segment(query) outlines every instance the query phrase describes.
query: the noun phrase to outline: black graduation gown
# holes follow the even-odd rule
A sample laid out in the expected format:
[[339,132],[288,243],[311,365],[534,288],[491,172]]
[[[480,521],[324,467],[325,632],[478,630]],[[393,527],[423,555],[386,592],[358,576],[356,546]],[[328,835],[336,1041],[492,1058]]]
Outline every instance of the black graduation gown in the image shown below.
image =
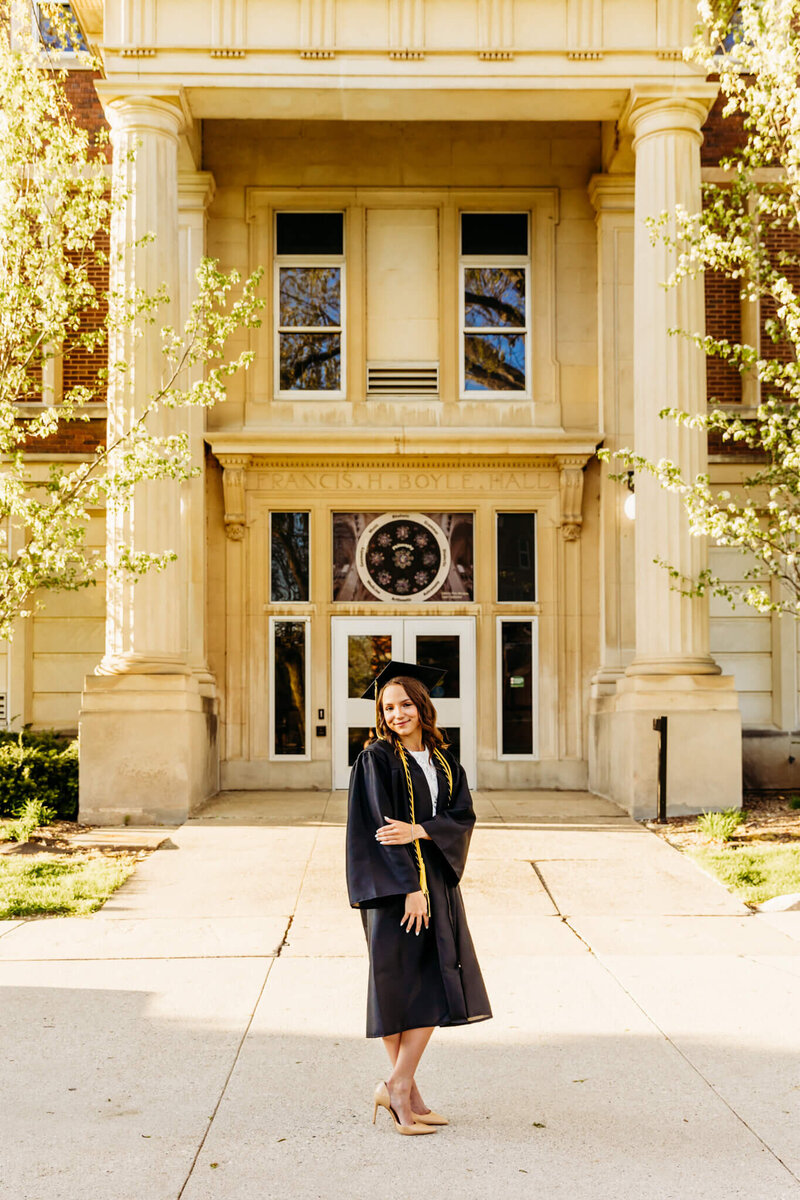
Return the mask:
[[369,977],[367,1011],[367,1037],[385,1036],[420,1027],[457,1025],[490,1018],[492,1014],[466,920],[459,884],[463,872],[475,817],[463,767],[445,750],[453,776],[453,795],[448,799],[448,778],[437,762],[439,792],[435,817],[425,774],[411,755],[407,757],[414,787],[416,822],[423,825],[430,839],[419,840],[426,868],[431,910],[430,924],[417,935],[401,926],[406,894],[420,889],[413,845],[382,846],[374,836],[387,817],[410,821],[407,784],[401,760],[386,740],[378,740],[362,750],[351,771],[347,831],[347,881],[351,906],[360,908],[369,952]]

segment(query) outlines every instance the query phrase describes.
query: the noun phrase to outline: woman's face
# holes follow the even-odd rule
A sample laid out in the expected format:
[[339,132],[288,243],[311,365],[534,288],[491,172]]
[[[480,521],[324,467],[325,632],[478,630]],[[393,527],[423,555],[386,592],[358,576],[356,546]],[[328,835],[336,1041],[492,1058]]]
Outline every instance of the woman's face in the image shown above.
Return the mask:
[[401,684],[388,684],[384,690],[382,700],[382,706],[384,718],[388,727],[400,737],[405,738],[415,733],[420,725],[418,709]]

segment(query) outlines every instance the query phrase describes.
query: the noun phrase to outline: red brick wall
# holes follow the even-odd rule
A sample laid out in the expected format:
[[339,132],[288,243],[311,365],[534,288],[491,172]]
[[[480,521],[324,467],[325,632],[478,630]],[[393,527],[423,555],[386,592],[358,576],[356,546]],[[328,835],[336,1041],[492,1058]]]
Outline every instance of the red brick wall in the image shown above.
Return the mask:
[[32,454],[49,454],[80,455],[93,454],[98,447],[105,445],[106,431],[106,422],[104,417],[86,422],[81,421],[62,425],[51,437],[44,439],[35,439],[28,444],[27,448]]
[[[763,298],[760,303],[761,337],[760,351],[763,358],[784,363],[794,360],[794,351],[792,345],[785,341],[773,342],[765,330],[766,321],[775,316],[775,304],[770,298]],[[795,257],[800,253],[800,235],[797,230],[773,229],[765,233],[764,242],[771,257],[785,252]],[[795,264],[780,265],[776,263],[780,270],[784,273],[797,294],[800,293],[800,268]]]
[[[705,272],[705,285],[706,333],[716,339],[741,340],[741,306],[738,281],[728,279],[717,273]],[[706,360],[707,394],[709,402],[727,403],[739,403],[742,395],[741,376],[738,370],[719,358],[709,356]]]
[[[75,346],[65,353],[62,366],[63,389],[65,393],[79,384],[88,388],[94,393],[95,402],[105,403],[106,397],[106,386],[98,382],[98,372],[107,364],[107,346],[103,344],[93,350],[83,346]],[[101,328],[107,315],[108,307],[105,296],[108,286],[108,267],[105,263],[90,262],[88,266],[89,277],[97,296],[97,308],[87,308],[82,315],[78,333],[92,332]],[[104,234],[95,243],[97,248],[108,254],[109,238]]]
[[[741,340],[741,312],[738,282],[713,273],[707,273],[705,278],[706,316],[706,330],[712,336],[737,341]],[[718,166],[722,158],[734,152],[741,143],[744,134],[740,116],[722,117],[725,98],[718,97],[703,128],[704,139],[701,148],[701,163],[704,168]],[[706,371],[708,400],[723,403],[742,402],[741,376],[738,371],[719,359],[707,358]],[[711,433],[708,439],[709,455],[730,458],[752,459],[753,451],[741,443],[723,442],[719,434]]]
[[[64,81],[65,91],[79,125],[91,133],[109,129],[94,85],[96,79],[101,78],[98,72],[81,70],[68,73]],[[103,152],[109,160],[111,156],[110,145]]]
[[719,165],[720,159],[732,153],[743,141],[743,129],[741,115],[737,114],[723,118],[722,111],[726,102],[725,97],[719,96],[712,108],[703,129],[703,142],[701,148],[701,165],[711,167]]
[[[93,134],[109,128],[94,85],[100,73],[76,69],[68,74],[64,82],[66,94],[75,114],[78,124]],[[105,441],[105,420],[93,420],[89,423],[78,422],[63,426],[53,437],[30,448],[41,453],[85,454],[92,452]],[[61,366],[64,392],[77,385],[83,385],[96,392],[95,401],[105,403],[105,387],[98,388],[98,371],[107,363],[107,350],[103,345],[93,353],[82,347],[74,348],[65,357]],[[106,265],[91,264],[89,270],[90,278],[100,300],[97,309],[87,309],[81,318],[80,332],[94,331],[101,326],[107,312],[107,304],[103,296],[108,286],[108,270]],[[98,242],[99,248],[108,252],[108,238],[104,235]],[[110,162],[112,149],[107,145],[100,151]]]

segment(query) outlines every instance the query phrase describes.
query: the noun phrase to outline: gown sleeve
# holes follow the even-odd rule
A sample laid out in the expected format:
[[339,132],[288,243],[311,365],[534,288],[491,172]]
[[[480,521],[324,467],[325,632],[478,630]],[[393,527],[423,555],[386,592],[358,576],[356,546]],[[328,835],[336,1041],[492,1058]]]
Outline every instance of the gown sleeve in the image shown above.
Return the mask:
[[419,878],[406,845],[382,846],[375,838],[376,830],[385,824],[384,816],[394,816],[394,805],[391,795],[390,772],[377,753],[367,750],[361,752],[352,769],[350,777],[346,845],[346,869],[349,899],[352,907],[358,907],[388,896],[404,895],[420,890]]
[[453,885],[459,884],[465,868],[468,850],[475,821],[473,805],[464,770],[460,764],[456,764],[454,772],[453,794],[451,804],[446,808],[439,810],[434,818],[421,823],[431,840],[438,849],[447,864]]

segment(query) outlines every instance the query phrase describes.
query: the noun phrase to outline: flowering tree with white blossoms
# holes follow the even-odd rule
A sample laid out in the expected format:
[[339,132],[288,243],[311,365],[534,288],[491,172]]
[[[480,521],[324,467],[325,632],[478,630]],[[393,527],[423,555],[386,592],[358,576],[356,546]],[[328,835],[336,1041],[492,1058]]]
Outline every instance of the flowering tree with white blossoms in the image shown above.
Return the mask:
[[[145,330],[160,323],[171,298],[163,288],[156,295],[104,290],[96,281],[108,272],[107,245],[112,216],[128,199],[117,182],[110,188],[105,131],[93,136],[78,125],[68,103],[57,55],[58,47],[79,48],[82,40],[68,9],[59,4],[34,6],[47,25],[43,39],[31,28],[31,4],[0,0],[0,413],[0,637],[10,638],[15,619],[34,611],[46,591],[91,587],[109,568],[136,578],[148,571],[164,569],[177,555],[172,551],[152,555],[121,545],[113,567],[85,539],[91,514],[112,504],[118,512],[130,503],[135,488],[149,480],[171,478],[177,485],[194,474],[187,435],[156,436],[148,427],[156,411],[190,405],[210,406],[224,399],[226,379],[249,365],[252,355],[246,351],[227,361],[224,346],[233,332],[257,326],[263,302],[256,293],[261,271],[243,282],[235,271],[225,275],[211,259],[201,261],[196,296],[183,329],[161,327],[162,368],[160,384],[129,426],[86,461],[51,465],[47,479],[33,478],[27,456],[65,426],[92,420],[93,402],[102,398],[113,377],[134,371]],[[75,354],[97,356],[96,380],[67,388],[54,404],[46,391],[54,362],[67,363]],[[109,361],[109,349],[126,343],[130,350],[125,360]]]
[[688,337],[705,351],[758,382],[760,401],[755,412],[735,413],[710,403],[707,414],[692,417],[676,408],[664,409],[660,417],[720,435],[723,442],[742,444],[758,462],[752,473],[731,491],[714,490],[706,473],[688,480],[671,460],[650,461],[628,449],[615,454],[630,468],[653,474],[662,486],[680,495],[694,535],[705,535],[717,546],[736,547],[751,558],[744,587],[730,587],[706,570],[697,579],[685,580],[670,564],[662,563],[685,595],[717,594],[764,611],[800,613],[800,126],[800,0],[702,0],[698,7],[702,22],[695,44],[685,55],[713,79],[717,77],[725,103],[723,115],[742,124],[740,147],[719,164],[728,172],[724,182],[703,184],[704,204],[701,214],[667,213],[651,223],[651,236],[663,238],[676,248],[677,265],[668,287],[709,270],[737,283],[742,303],[759,303],[766,314],[761,347],[687,330],[672,330],[674,336]]

